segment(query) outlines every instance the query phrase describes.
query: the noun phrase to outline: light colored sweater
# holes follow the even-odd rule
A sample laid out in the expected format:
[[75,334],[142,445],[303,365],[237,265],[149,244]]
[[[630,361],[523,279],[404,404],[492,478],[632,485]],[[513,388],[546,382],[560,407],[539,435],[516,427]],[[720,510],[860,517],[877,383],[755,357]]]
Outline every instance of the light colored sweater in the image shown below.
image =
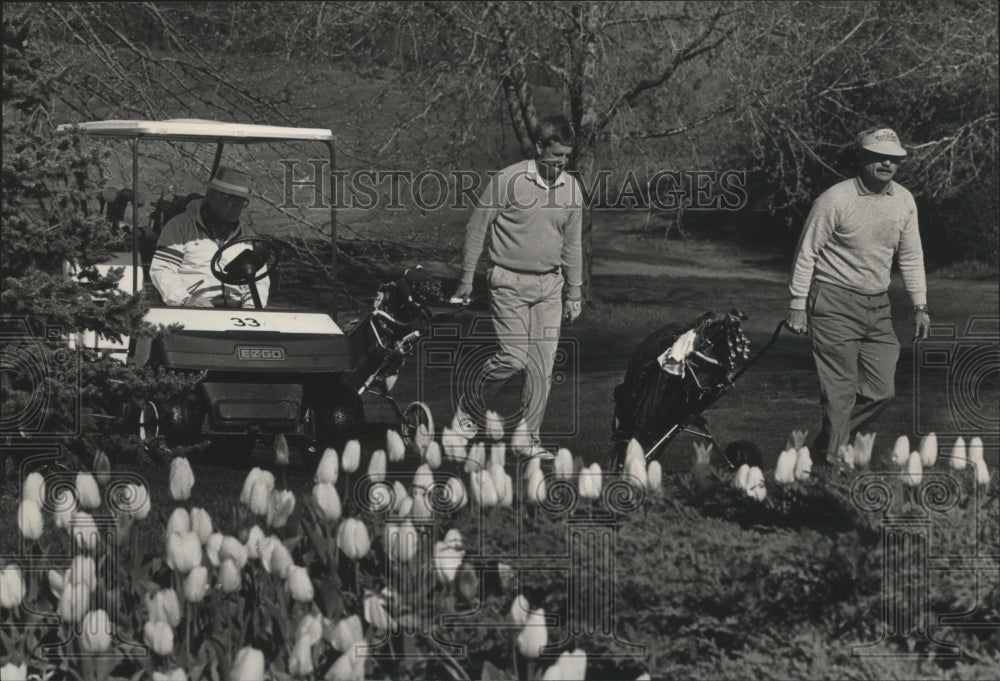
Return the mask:
[[899,265],[905,287],[914,305],[926,304],[926,281],[916,205],[911,193],[892,181],[882,193],[870,192],[857,177],[836,184],[817,198],[807,218],[798,246],[790,281],[791,309],[804,309],[812,280],[831,284],[868,296],[888,291],[893,257],[898,252]]
[[563,172],[551,187],[538,175],[536,162],[532,159],[509,166],[493,176],[479,199],[466,227],[462,282],[470,285],[485,243],[487,257],[491,263],[523,272],[544,273],[560,266],[563,270],[569,299],[580,299],[582,283],[582,250],[581,241],[583,196],[581,187],[575,178]]

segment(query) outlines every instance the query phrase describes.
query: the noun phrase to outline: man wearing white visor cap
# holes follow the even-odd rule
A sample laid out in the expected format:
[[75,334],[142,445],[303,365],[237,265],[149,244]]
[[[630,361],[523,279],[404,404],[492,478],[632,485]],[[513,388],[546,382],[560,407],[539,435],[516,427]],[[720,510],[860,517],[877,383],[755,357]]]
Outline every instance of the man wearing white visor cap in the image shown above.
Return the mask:
[[897,254],[904,285],[913,305],[914,340],[927,337],[930,323],[922,248],[913,194],[893,180],[902,159],[907,153],[893,129],[878,127],[865,130],[858,135],[859,170],[856,176],[832,186],[815,200],[798,243],[790,284],[791,299],[785,322],[793,332],[803,334],[811,332],[814,357],[821,389],[822,427],[812,447],[817,462],[825,462],[849,442],[852,434],[869,426],[885,408],[894,391],[894,376],[900,345],[894,331],[888,294],[892,261]]

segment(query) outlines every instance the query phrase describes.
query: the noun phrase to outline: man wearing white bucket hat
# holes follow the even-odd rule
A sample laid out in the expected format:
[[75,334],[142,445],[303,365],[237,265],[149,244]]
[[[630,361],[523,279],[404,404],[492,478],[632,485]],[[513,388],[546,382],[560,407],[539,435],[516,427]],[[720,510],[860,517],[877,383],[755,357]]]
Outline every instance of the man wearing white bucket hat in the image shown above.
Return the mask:
[[894,332],[888,294],[892,261],[897,254],[904,285],[913,305],[914,340],[927,337],[930,323],[922,248],[918,227],[917,210],[912,194],[893,179],[906,152],[894,131],[882,126],[862,131],[856,139],[860,160],[858,175],[833,186],[815,200],[799,240],[790,282],[791,300],[785,322],[794,333],[812,333],[814,356],[821,389],[822,429],[812,445],[816,461],[825,462],[850,440],[851,434],[868,426],[884,410],[894,393],[894,373],[899,354],[899,342]]
[[[221,165],[207,186],[205,198],[189,202],[183,213],[171,219],[162,229],[150,267],[150,277],[167,305],[197,307],[253,307],[252,295],[248,286],[223,285],[211,272],[210,263],[217,250],[230,241],[241,236],[240,216],[249,203],[250,191],[247,175],[237,170]],[[265,277],[256,283],[263,306],[267,304],[269,289],[269,278]],[[227,260],[220,260],[220,266],[226,265]]]

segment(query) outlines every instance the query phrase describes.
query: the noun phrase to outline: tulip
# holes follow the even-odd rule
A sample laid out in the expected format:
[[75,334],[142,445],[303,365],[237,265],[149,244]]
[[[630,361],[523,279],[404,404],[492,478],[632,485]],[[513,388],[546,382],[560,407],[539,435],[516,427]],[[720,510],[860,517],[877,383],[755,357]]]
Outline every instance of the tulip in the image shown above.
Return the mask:
[[579,494],[581,498],[592,500],[597,499],[601,496],[602,484],[602,473],[599,466],[596,462],[589,467],[582,468],[579,473],[578,486]]
[[485,417],[485,433],[488,439],[498,442],[502,440],[504,436],[504,430],[503,421],[500,415],[495,411],[491,410],[487,410]]
[[838,456],[842,464],[849,470],[853,470],[856,459],[856,453],[852,444],[849,443],[841,445],[838,451]]
[[173,630],[168,623],[161,621],[151,621],[145,623],[143,631],[145,644],[158,655],[165,657],[169,656],[173,653],[174,643],[174,634]]
[[71,526],[72,517],[78,510],[78,504],[75,493],[67,489],[63,488],[55,491],[53,497],[53,504],[52,508],[54,523],[57,528],[69,530]]
[[491,443],[488,461],[488,467],[498,466],[502,468],[506,467],[506,445],[502,442]]
[[96,523],[91,515],[83,511],[78,511],[74,513],[70,522],[70,530],[77,547],[82,550],[91,551],[95,551],[99,537],[99,531]]
[[953,469],[957,471],[964,470],[967,464],[967,458],[966,443],[962,437],[958,437],[953,448],[950,462]]
[[171,460],[169,483],[170,497],[176,501],[185,501],[189,499],[195,482],[194,475],[187,457],[176,457]]
[[306,613],[301,619],[296,630],[296,640],[306,639],[312,644],[318,643],[323,637],[323,616],[313,613]]
[[25,589],[20,567],[12,564],[0,569],[0,607],[7,609],[13,609],[19,607],[24,597]]
[[858,432],[855,436],[854,446],[855,454],[855,463],[859,466],[867,466],[870,464],[875,437],[877,433],[871,433],[865,434]]
[[231,681],[259,681],[264,678],[265,672],[265,659],[262,651],[252,647],[244,647],[237,652],[232,666],[230,669],[230,677]]
[[419,538],[411,521],[407,518],[400,523],[394,521],[386,523],[384,540],[386,551],[391,561],[407,562],[413,558],[416,552]]
[[978,436],[974,436],[969,441],[967,453],[969,462],[973,462],[977,460],[983,460],[984,452],[982,439]]
[[551,680],[554,681],[584,681],[586,674],[587,655],[584,650],[576,649],[571,652],[567,650],[561,654],[556,663],[548,668],[542,676],[543,681]]
[[98,508],[101,504],[101,497],[98,485],[93,475],[87,472],[79,472],[76,477],[76,494],[80,506],[85,509],[90,510]]
[[892,458],[894,463],[897,467],[902,468],[907,465],[911,451],[908,437],[905,435],[901,435],[897,439],[894,445]]
[[990,485],[991,475],[987,466],[983,458],[980,457],[972,460],[974,466],[976,471],[976,476],[977,484],[984,486]]
[[93,557],[88,555],[77,555],[74,558],[66,574],[66,581],[84,585],[91,591],[97,587],[97,572],[96,563]]
[[283,579],[287,578],[289,571],[294,564],[291,554],[287,547],[276,537],[267,537],[266,546],[262,546],[261,551],[262,564],[269,573],[274,574]]
[[794,471],[797,455],[796,449],[787,448],[781,452],[777,461],[774,475],[775,481],[781,484],[792,484],[795,480]]
[[372,483],[381,482],[385,480],[387,468],[386,451],[379,449],[373,453],[369,462],[367,475]]
[[[251,539],[248,539],[247,545],[242,544],[237,538],[230,536],[224,536],[219,551],[220,562],[230,558],[241,571],[250,557],[250,547]],[[251,529],[250,534],[255,547],[263,535],[259,527],[253,526],[257,529],[259,536],[254,535],[253,529]],[[259,551],[257,556],[259,559]]]
[[399,515],[406,515],[401,512],[410,496],[403,484],[398,480],[394,480],[392,487],[392,513]]
[[659,461],[654,460],[649,463],[646,473],[648,490],[654,494],[660,494],[662,491],[662,466]]
[[555,477],[561,480],[570,480],[574,472],[574,463],[572,453],[566,448],[558,448],[553,465]]
[[166,533],[168,536],[173,533],[186,533],[192,530],[191,518],[189,512],[184,508],[178,507],[173,510],[167,522]]
[[236,592],[240,588],[242,580],[240,571],[233,558],[225,558],[219,565],[218,583],[223,592],[228,594]]
[[330,681],[357,681],[365,677],[356,673],[356,663],[354,659],[354,652],[342,654],[336,659],[324,678]]
[[493,478],[487,471],[481,470],[470,472],[470,486],[472,490],[473,501],[483,507],[489,507],[498,506],[500,499]]
[[26,477],[22,487],[22,500],[33,500],[41,507],[45,504],[45,485],[44,478],[39,472],[32,472]]
[[314,672],[314,667],[312,659],[312,648],[313,642],[306,638],[299,637],[296,641],[294,645],[288,661],[288,671],[291,676],[302,678],[310,675]]
[[195,507],[191,509],[190,513],[191,523],[191,530],[198,536],[200,543],[205,544],[212,535],[213,531],[213,525],[210,515],[204,509]]
[[468,502],[468,498],[465,487],[460,478],[456,476],[448,477],[446,485],[446,494],[445,498],[449,500],[451,509],[457,510],[465,506]]
[[214,532],[204,544],[204,548],[205,554],[208,558],[210,563],[213,567],[219,567],[221,560],[220,554],[222,543],[225,537],[221,532]]
[[625,476],[631,484],[639,488],[645,488],[647,485],[647,480],[646,461],[640,445],[634,439],[629,445],[627,450],[624,471]]
[[147,600],[149,615],[148,620],[154,622],[161,622],[167,624],[171,628],[177,627],[181,620],[181,612],[179,600],[175,589],[161,589],[151,598],[147,596]]
[[766,498],[767,492],[762,470],[756,466],[752,466],[748,472],[746,482],[746,491],[748,496],[758,501],[762,501]]
[[786,449],[793,449],[796,451],[802,447],[808,435],[808,429],[793,429],[786,444]]
[[434,516],[433,510],[430,504],[429,497],[425,492],[417,491],[414,496],[408,499],[408,509],[405,513],[413,520],[431,520]]
[[406,448],[404,441],[397,431],[389,429],[386,434],[386,450],[389,462],[400,462],[405,458]]
[[[511,476],[502,469],[498,468],[494,468],[493,470],[503,477],[503,494],[499,498],[499,506],[510,508],[513,506],[513,500],[514,484]],[[498,486],[498,496],[500,491]]]
[[184,595],[187,602],[194,603],[199,603],[203,600],[209,589],[208,572],[206,567],[199,565],[192,569],[185,579],[184,584]]
[[44,524],[41,509],[35,499],[27,498],[22,501],[18,508],[17,517],[18,527],[23,538],[29,541],[36,541],[42,536],[44,529]]
[[636,681],[651,681],[651,677],[649,673],[648,672],[644,672],[644,673],[637,677],[636,676]]
[[529,454],[532,442],[530,434],[526,422],[522,420],[516,427],[511,438],[511,446],[514,452],[519,455],[525,456]]
[[522,627],[526,624],[528,617],[531,612],[530,606],[526,597],[522,594],[519,594],[514,600],[509,611],[508,616],[511,622]]
[[464,556],[464,551],[458,550],[448,545],[443,540],[435,543],[435,548],[433,561],[435,573],[439,581],[445,584],[451,584],[453,583]]
[[135,484],[131,483],[127,483],[120,488],[119,505],[123,512],[129,514],[136,519],[143,520],[148,516],[151,510],[151,499],[149,491],[146,486],[140,483]]
[[734,488],[743,491],[747,491],[747,482],[750,468],[749,465],[744,463],[739,468],[733,480],[733,484]]
[[388,613],[387,604],[385,596],[381,594],[370,593],[364,598],[363,605],[363,611],[365,620],[369,622],[376,631],[387,631],[394,626],[394,622]]
[[442,458],[441,446],[435,441],[431,440],[424,450],[424,460],[431,469],[435,470],[441,466]]
[[268,526],[275,529],[279,529],[285,526],[290,516],[294,510],[296,502],[294,494],[289,490],[272,490],[269,496],[266,517]]
[[357,614],[341,619],[324,632],[326,639],[334,649],[340,652],[346,652],[357,643],[363,641],[363,627],[361,619]]
[[413,489],[425,492],[433,486],[434,482],[434,477],[430,467],[426,464],[421,464],[417,469],[415,473],[412,485]]
[[347,442],[344,449],[341,464],[343,471],[348,474],[356,472],[359,467],[360,463],[361,446],[358,440],[354,439]]
[[314,481],[318,483],[326,483],[335,484],[338,478],[340,465],[337,452],[334,448],[330,447],[325,449],[316,471]]
[[240,502],[245,506],[249,506],[250,500],[250,494],[254,484],[259,478],[264,471],[258,467],[254,467],[247,475],[244,481],[239,498]]
[[426,458],[426,451],[429,446],[433,442],[434,432],[433,428],[427,424],[423,423],[419,423],[413,437],[413,443],[416,450]]
[[288,570],[286,578],[286,587],[294,600],[303,603],[308,603],[312,601],[314,597],[314,588],[307,569],[303,566],[291,565]]
[[547,496],[547,489],[544,475],[538,467],[529,472],[527,477],[525,501],[532,504],[544,504]]
[[349,518],[342,521],[338,528],[337,541],[339,548],[349,559],[357,561],[367,555],[370,549],[370,539],[367,528],[363,522],[355,518]]
[[95,477],[100,484],[107,484],[110,477],[111,464],[106,454],[103,449],[98,448],[94,456],[93,469]]
[[695,466],[709,466],[711,458],[712,445],[696,441],[692,443],[695,452],[694,463]]
[[17,666],[11,662],[9,662],[0,667],[0,679],[15,681],[22,681],[28,678],[27,675],[27,666],[25,662]]
[[290,462],[290,450],[285,435],[280,433],[274,437],[275,464],[279,466],[287,466]]
[[921,484],[923,475],[923,466],[921,457],[918,452],[912,452],[907,463],[907,470],[903,481],[909,486],[916,487]]
[[507,486],[510,479],[502,468],[494,467],[484,471],[483,478],[491,478],[493,486],[497,494],[497,504],[499,505],[507,495]]
[[201,563],[202,557],[201,543],[197,535],[193,532],[176,532],[170,534],[167,539],[167,565],[173,570],[181,574],[187,574]]
[[481,470],[486,468],[486,455],[485,444],[481,442],[477,442],[469,448],[467,457],[465,462],[464,471],[468,473],[477,470]]
[[314,486],[312,492],[312,498],[321,518],[326,521],[331,522],[336,522],[341,517],[342,511],[342,504],[335,486],[331,483],[318,482]]
[[516,646],[521,655],[526,658],[533,659],[539,657],[543,648],[547,645],[548,637],[544,609],[538,608],[529,614],[523,628],[516,638]]
[[48,582],[50,590],[57,598],[60,597],[64,588],[66,580],[66,574],[55,570],[48,570],[47,574]]
[[465,461],[467,454],[466,447],[468,440],[463,436],[446,425],[443,429],[441,439],[441,447],[446,457],[459,462]]
[[812,461],[809,449],[806,447],[801,447],[797,452],[794,473],[795,480],[800,482],[810,478],[812,467]]
[[89,605],[92,592],[85,584],[69,582],[65,586],[61,595],[58,607],[58,612],[63,621],[75,623],[80,622],[85,614],[89,609]]
[[249,499],[247,506],[252,513],[258,516],[266,516],[270,496],[275,487],[274,475],[268,471],[262,471],[253,483],[250,490]]
[[938,445],[936,433],[931,432],[922,438],[919,448],[919,453],[921,458],[921,462],[924,468],[928,468],[933,467],[937,459],[938,453]]
[[190,681],[186,672],[183,668],[178,667],[165,673],[156,671],[152,672],[152,681]]

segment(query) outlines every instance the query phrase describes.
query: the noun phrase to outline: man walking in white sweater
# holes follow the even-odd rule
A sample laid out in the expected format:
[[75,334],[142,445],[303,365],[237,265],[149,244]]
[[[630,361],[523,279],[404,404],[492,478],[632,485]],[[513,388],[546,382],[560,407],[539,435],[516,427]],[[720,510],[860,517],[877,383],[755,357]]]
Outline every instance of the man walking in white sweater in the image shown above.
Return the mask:
[[813,349],[821,390],[822,428],[812,446],[817,462],[824,463],[850,441],[851,434],[868,426],[884,410],[894,393],[894,374],[900,346],[894,332],[888,294],[892,260],[896,253],[907,293],[913,304],[914,340],[926,338],[930,324],[923,256],[915,202],[910,192],[892,180],[906,151],[891,128],[872,128],[859,133],[860,170],[857,176],[834,185],[814,202],[799,241],[790,283],[791,301],[785,322],[794,333],[812,333]]

